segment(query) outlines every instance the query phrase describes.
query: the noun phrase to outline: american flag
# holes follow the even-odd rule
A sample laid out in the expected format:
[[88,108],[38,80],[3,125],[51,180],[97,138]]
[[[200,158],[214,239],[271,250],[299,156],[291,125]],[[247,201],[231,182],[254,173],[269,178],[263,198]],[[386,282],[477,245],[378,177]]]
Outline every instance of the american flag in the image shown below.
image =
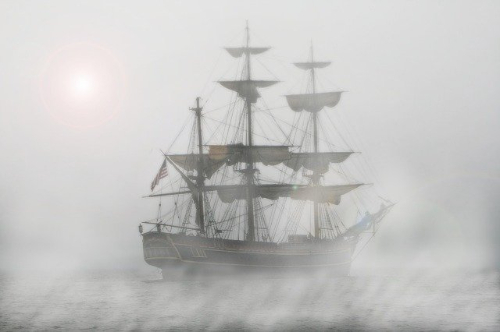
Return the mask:
[[160,168],[157,174],[151,184],[151,191],[155,190],[154,189],[158,184],[160,180],[168,175],[168,171],[166,163],[166,159],[165,159]]

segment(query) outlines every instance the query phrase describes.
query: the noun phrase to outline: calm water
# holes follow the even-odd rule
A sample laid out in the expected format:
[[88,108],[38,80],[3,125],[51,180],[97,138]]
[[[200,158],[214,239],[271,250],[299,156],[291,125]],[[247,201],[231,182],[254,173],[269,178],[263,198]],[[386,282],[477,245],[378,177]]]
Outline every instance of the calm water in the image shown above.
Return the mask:
[[461,331],[500,331],[500,276],[499,272],[441,274],[429,272],[414,274],[379,276],[360,274],[349,277],[324,280],[284,279],[265,279],[153,282],[160,276],[153,272],[98,272],[57,275],[22,275],[3,274],[0,280],[0,330],[201,330],[305,330],[380,330],[403,331],[428,330]]

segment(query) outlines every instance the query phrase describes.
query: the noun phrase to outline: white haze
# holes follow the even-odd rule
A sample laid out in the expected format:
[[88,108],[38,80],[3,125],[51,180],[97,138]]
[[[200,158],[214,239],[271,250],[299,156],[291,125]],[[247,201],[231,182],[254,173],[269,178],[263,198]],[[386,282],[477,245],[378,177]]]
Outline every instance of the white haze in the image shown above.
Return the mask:
[[77,273],[49,278],[45,275],[22,275],[3,277],[0,286],[0,328],[7,330],[58,330],[197,331],[201,330],[222,331],[329,331],[498,331],[500,309],[497,304],[500,299],[498,284],[499,272],[457,274],[428,273],[393,276],[369,276],[355,275],[354,277],[316,280],[292,279],[241,278],[229,280],[200,280],[157,282],[141,281],[159,277],[150,273]]
[[[5,270],[110,269],[146,268],[137,223],[156,214],[156,202],[139,198],[146,193],[161,160],[159,149],[166,148],[178,132],[197,96],[208,98],[214,83],[234,62],[220,48],[237,44],[241,38],[233,40],[248,19],[257,42],[273,46],[272,54],[284,61],[261,60],[284,82],[263,95],[274,105],[284,105],[277,97],[292,88],[287,79],[299,77],[285,62],[304,60],[311,38],[315,41],[317,58],[334,60],[327,73],[336,85],[348,91],[337,110],[356,132],[351,133],[362,142],[359,147],[378,173],[375,181],[383,195],[398,203],[379,232],[355,262],[355,268],[491,267],[500,265],[500,165],[500,113],[498,93],[500,89],[499,1],[246,1],[5,1],[0,2],[0,152],[0,267]],[[39,94],[40,74],[51,54],[65,45],[82,42],[97,44],[111,51],[121,64],[126,78],[126,90],[118,114],[106,123],[88,130],[62,125],[46,112]],[[209,101],[212,108],[228,103],[222,95]]]

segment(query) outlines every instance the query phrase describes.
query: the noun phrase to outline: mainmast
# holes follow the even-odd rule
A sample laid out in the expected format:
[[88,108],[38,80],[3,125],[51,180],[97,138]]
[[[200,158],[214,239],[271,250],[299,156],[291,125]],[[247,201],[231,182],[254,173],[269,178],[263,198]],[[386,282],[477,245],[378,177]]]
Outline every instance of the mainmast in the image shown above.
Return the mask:
[[257,170],[255,169],[254,150],[260,147],[253,144],[252,121],[252,104],[257,102],[260,95],[258,88],[262,88],[270,86],[278,82],[277,81],[253,80],[251,72],[251,54],[260,54],[268,50],[270,47],[250,47],[250,34],[247,20],[246,27],[246,45],[242,47],[230,47],[226,49],[230,55],[236,58],[245,56],[245,68],[246,74],[243,80],[229,81],[218,81],[221,85],[238,93],[238,96],[244,100],[247,114],[247,133],[244,157],[246,158],[241,162],[245,163],[245,169],[241,170],[246,178],[245,190],[247,213],[248,232],[246,235],[246,241],[256,241],[255,226],[254,196],[257,196],[254,175]]
[[[254,178],[253,176],[255,171],[252,156],[253,137],[252,132],[252,103],[248,95],[245,99],[247,114],[247,144],[249,148],[246,159],[246,167],[245,171],[247,183],[247,205],[248,227],[248,233],[246,236],[246,241],[254,241],[255,239],[254,205],[253,202]],[[247,51],[246,54],[246,59],[247,81],[251,82],[251,60],[250,56],[251,52]],[[249,51],[250,38],[248,20],[246,23],[246,47]]]
[[197,123],[198,137],[198,152],[197,171],[197,175],[195,180],[198,188],[197,197],[195,204],[196,206],[196,220],[202,234],[206,233],[205,232],[204,209],[204,194],[205,178],[203,174],[204,167],[203,154],[203,139],[202,132],[201,115],[202,107],[200,107],[200,97],[196,97],[196,107],[189,109],[195,112],[196,116]]

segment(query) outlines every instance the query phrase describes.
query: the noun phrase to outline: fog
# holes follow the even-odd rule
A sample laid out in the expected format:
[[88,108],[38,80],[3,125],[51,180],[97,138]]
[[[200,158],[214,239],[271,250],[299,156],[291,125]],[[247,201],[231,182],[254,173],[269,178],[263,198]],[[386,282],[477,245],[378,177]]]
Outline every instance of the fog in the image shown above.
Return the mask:
[[272,279],[247,280],[243,279],[178,282],[140,282],[152,275],[123,273],[81,273],[42,279],[35,275],[4,279],[5,290],[0,299],[0,308],[3,318],[3,327],[9,330],[151,330],[155,331],[176,330],[201,330],[224,331],[247,330],[295,331],[312,330],[359,331],[437,331],[498,331],[498,297],[498,273],[488,274],[445,275],[429,273],[407,277],[390,278],[377,276],[316,280],[312,284],[310,280]]
[[[156,202],[143,198],[161,161],[160,149],[167,148],[190,113],[195,97],[202,96],[208,110],[226,104],[229,93],[210,94],[216,82],[233,63],[221,48],[240,44],[238,34],[248,19],[256,44],[273,46],[272,57],[264,62],[283,83],[265,95],[275,107],[286,104],[281,96],[292,88],[290,81],[298,75],[287,62],[303,61],[312,38],[319,58],[334,61],[328,72],[335,85],[347,91],[338,107],[327,112],[341,112],[344,120],[351,124],[363,155],[377,172],[373,180],[383,195],[398,203],[379,231],[355,262],[354,268],[487,268],[500,266],[500,141],[499,136],[500,42],[500,3],[495,1],[272,1],[237,2],[233,1],[0,1],[0,122],[2,161],[0,165],[0,268],[5,270],[110,269],[146,268],[137,223],[156,214]],[[114,94],[104,96],[106,117],[80,124],[61,115],[69,104],[47,101],[44,85],[52,62],[64,49],[80,55],[95,47],[108,57],[102,66]],[[88,89],[87,77],[77,81],[76,92]]]

